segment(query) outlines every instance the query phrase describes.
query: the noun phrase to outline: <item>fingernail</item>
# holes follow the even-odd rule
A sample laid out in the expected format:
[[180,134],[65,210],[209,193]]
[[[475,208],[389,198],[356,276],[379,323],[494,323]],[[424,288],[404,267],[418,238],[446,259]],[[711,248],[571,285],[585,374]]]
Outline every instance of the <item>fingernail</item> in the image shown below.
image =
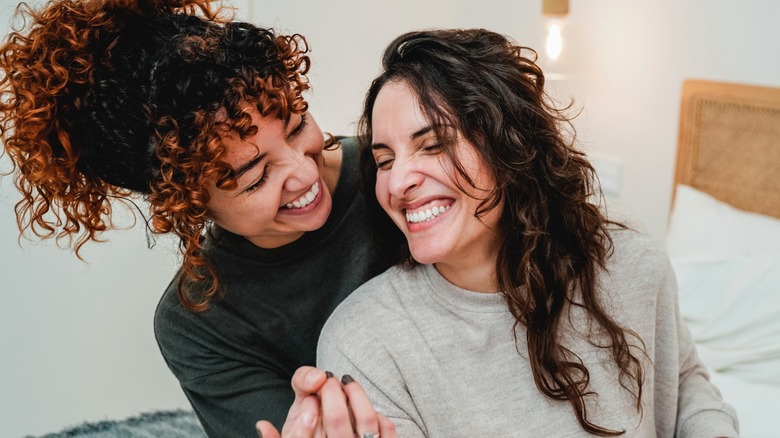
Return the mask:
[[354,379],[349,375],[347,374],[342,376],[341,383],[344,385],[346,385],[354,381]]
[[329,371],[325,371],[326,377],[326,378],[330,378],[334,377],[334,374],[333,373]]
[[262,434],[260,429],[259,426],[260,422],[258,421],[256,424],[256,431],[258,435],[259,438],[262,438]]

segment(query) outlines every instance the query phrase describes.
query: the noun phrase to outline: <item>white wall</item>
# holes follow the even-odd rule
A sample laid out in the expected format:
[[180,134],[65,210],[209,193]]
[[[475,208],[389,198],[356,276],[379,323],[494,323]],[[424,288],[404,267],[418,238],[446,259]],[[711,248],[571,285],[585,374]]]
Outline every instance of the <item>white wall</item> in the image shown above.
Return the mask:
[[[584,111],[575,123],[583,148],[597,155],[623,162],[618,203],[636,215],[654,237],[663,238],[671,195],[681,84],[686,77],[780,86],[780,2],[769,0],[653,0],[570,0],[570,14],[566,21],[563,59],[567,65],[567,79],[551,82],[553,95],[573,98]],[[305,13],[295,2],[252,2],[251,15],[255,22],[308,36],[312,51],[313,66],[310,76],[315,89],[309,102],[323,129],[341,133],[352,133],[360,113],[363,94],[378,70],[381,51],[392,38],[405,31],[429,27],[484,27],[509,35],[522,44],[542,50],[543,30],[540,0],[425,1],[402,0],[393,2],[335,0],[311,3]]]
[[624,159],[621,200],[643,221],[654,236],[661,238],[664,234],[672,187],[677,137],[681,85],[684,79],[691,78],[780,86],[780,14],[780,3],[772,0],[715,1],[707,0],[689,0],[682,2],[671,0],[644,1],[572,0],[572,20],[576,27],[573,42],[578,50],[574,59],[580,76],[571,85],[572,94],[586,109],[578,125],[589,149]]
[[[0,180],[0,437],[49,432],[80,421],[124,417],[144,411],[188,405],[156,350],[151,324],[154,308],[177,263],[174,246],[170,239],[147,251],[142,227],[107,234],[108,243],[87,245],[84,252],[88,265],[50,244],[18,243],[12,208],[18,197],[8,176]],[[571,0],[571,11],[565,31],[567,78],[553,83],[555,95],[573,97],[584,109],[576,124],[585,149],[623,162],[619,202],[635,213],[657,239],[663,236],[671,191],[681,82],[690,77],[780,86],[780,3],[770,0],[688,0],[682,3],[674,0]],[[352,134],[366,88],[378,70],[381,49],[400,32],[427,27],[484,27],[507,34],[524,44],[540,48],[542,29],[540,0],[426,1],[310,1],[303,10],[300,2],[259,2],[243,0],[233,3],[256,23],[306,35],[313,51],[311,107],[322,128],[341,134]],[[7,17],[12,0],[0,0],[0,17]],[[7,169],[7,159],[2,159],[0,168]],[[7,19],[0,20],[3,34]]]

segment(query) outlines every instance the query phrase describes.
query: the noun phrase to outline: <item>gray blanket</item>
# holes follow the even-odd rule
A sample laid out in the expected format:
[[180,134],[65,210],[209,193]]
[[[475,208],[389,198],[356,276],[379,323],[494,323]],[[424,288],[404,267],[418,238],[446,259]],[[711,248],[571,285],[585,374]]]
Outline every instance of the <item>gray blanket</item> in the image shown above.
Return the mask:
[[[114,421],[110,420],[83,424],[54,433],[44,435],[38,438],[156,438],[160,437],[169,438],[206,438],[206,435],[193,411],[175,410],[177,411],[161,411],[146,413],[120,421]],[[25,438],[33,438],[31,435]]]

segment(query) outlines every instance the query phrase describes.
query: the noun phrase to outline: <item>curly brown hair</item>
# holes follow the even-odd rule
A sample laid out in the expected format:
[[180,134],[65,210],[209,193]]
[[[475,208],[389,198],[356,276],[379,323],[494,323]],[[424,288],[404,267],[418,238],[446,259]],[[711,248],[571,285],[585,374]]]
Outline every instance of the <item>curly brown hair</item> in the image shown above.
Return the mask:
[[[376,167],[371,150],[373,106],[381,88],[389,82],[402,81],[413,90],[425,115],[431,121],[442,146],[465,183],[474,185],[450,145],[455,144],[458,135],[447,127],[452,127],[473,145],[497,183],[475,213],[476,218],[503,204],[498,240],[501,244],[495,266],[498,284],[518,325],[526,327],[526,345],[537,389],[551,399],[569,401],[582,428],[592,434],[611,436],[626,433],[601,427],[588,419],[586,398],[596,396],[590,386],[589,370],[578,355],[563,344],[561,328],[571,307],[583,308],[599,329],[591,343],[610,352],[619,370],[619,383],[634,396],[640,414],[644,370],[639,359],[646,347],[635,332],[617,325],[598,300],[597,272],[605,267],[613,248],[608,227],[624,227],[608,220],[593,201],[597,182],[595,171],[584,154],[575,147],[575,132],[566,108],[558,109],[544,93],[545,78],[532,49],[519,46],[500,34],[478,28],[411,32],[400,36],[388,45],[382,59],[383,73],[370,85],[360,122],[361,166],[367,189],[376,183]],[[395,248],[399,261],[414,266],[404,235],[381,210],[375,198],[369,197],[378,235]]]
[[179,284],[179,298],[190,310],[203,311],[220,292],[217,271],[201,250],[207,222],[208,183],[223,189],[235,188],[235,171],[223,161],[227,151],[222,139],[227,131],[236,131],[242,139],[258,132],[244,108],[249,102],[264,116],[272,115],[284,119],[308,109],[302,93],[309,88],[306,74],[309,68],[308,45],[302,35],[276,35],[273,31],[225,18],[221,7],[213,7],[209,0],[52,0],[39,9],[20,3],[15,14],[22,19],[22,27],[11,32],[0,48],[0,136],[14,165],[15,182],[23,197],[15,208],[21,234],[28,230],[40,238],[68,239],[78,254],[83,245],[111,227],[112,201],[127,199],[133,192],[143,194],[151,205],[151,228],[158,233],[172,232],[179,237],[183,263]]

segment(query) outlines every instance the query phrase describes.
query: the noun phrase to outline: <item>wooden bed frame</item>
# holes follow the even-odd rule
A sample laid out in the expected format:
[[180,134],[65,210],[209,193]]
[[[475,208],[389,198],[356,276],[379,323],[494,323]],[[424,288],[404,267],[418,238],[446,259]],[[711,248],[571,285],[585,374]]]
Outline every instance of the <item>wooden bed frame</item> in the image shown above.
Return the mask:
[[688,80],[683,84],[675,180],[675,184],[686,184],[744,210],[780,217],[780,88],[775,88],[697,80]]

